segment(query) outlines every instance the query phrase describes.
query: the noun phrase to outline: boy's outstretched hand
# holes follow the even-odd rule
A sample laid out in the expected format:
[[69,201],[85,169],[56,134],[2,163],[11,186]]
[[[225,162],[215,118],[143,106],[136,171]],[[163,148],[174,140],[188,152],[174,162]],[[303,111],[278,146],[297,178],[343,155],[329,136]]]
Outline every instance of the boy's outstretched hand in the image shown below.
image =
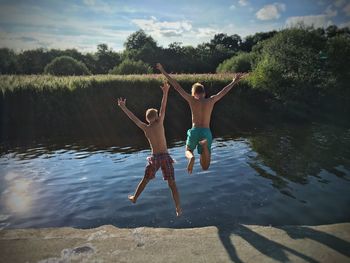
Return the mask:
[[233,79],[233,82],[236,83],[237,83],[245,77],[249,75],[249,73],[236,73]]
[[156,67],[159,71],[163,72],[164,70],[163,66],[159,63],[158,64],[157,62]]
[[121,98],[118,98],[118,106],[122,108],[125,107],[126,107],[126,99],[124,98],[125,99]]
[[159,87],[162,89],[163,93],[168,92],[170,87],[169,83],[166,81],[162,84],[164,85]]

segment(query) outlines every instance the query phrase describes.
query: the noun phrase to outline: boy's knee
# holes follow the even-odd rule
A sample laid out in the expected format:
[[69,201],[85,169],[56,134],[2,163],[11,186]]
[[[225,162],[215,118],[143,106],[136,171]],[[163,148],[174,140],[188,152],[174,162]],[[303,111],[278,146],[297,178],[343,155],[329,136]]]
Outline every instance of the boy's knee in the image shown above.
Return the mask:
[[191,149],[187,144],[186,147],[186,151],[188,151],[192,153],[193,153],[193,149],[192,151]]

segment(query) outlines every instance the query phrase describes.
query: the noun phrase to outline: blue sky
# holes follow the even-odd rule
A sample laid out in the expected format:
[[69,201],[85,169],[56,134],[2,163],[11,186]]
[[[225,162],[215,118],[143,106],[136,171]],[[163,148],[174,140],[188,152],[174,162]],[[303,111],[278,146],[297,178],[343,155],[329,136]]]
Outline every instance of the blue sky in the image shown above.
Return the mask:
[[248,0],[216,0],[211,1],[189,0],[163,1],[153,0],[146,1],[138,0],[113,1],[109,0],[64,0],[60,1],[48,0],[35,0],[20,1],[0,0],[0,47],[10,47],[17,51],[39,47],[48,48],[75,48],[83,52],[96,51],[96,46],[101,43],[107,43],[109,47],[117,51],[121,51],[127,36],[141,28],[155,39],[159,45],[164,47],[173,42],[181,42],[185,45],[196,45],[209,40],[217,33],[237,34],[242,37],[259,32],[282,29],[301,22],[318,27],[326,27],[331,24],[335,24],[341,27],[350,25],[350,0],[296,0],[292,1]]

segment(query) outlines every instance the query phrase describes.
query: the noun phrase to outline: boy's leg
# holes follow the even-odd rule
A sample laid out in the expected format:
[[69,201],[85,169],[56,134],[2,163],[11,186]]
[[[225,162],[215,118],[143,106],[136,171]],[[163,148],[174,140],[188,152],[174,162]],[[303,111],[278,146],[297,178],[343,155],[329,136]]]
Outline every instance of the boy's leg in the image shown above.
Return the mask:
[[171,188],[173,198],[175,203],[176,209],[176,215],[179,216],[182,214],[182,210],[180,206],[180,202],[179,195],[177,189],[176,184],[174,180],[170,178],[168,178],[168,183],[170,190]]
[[187,132],[186,146],[186,150],[185,154],[188,161],[187,169],[189,174],[193,173],[192,172],[195,160],[193,152],[194,148],[195,149],[198,142],[197,134],[196,133],[194,129],[189,129]]
[[195,158],[193,154],[193,150],[192,152],[188,146],[186,146],[186,150],[185,154],[187,159],[188,159],[188,163],[187,168],[189,174],[193,173],[192,172],[195,160]]
[[210,165],[211,158],[208,146],[207,138],[203,140],[198,143],[202,146],[202,153],[200,155],[200,163],[201,165],[203,170],[208,170],[208,169]]
[[131,202],[136,203],[137,199],[142,192],[149,181],[149,179],[145,177],[140,181],[139,185],[138,185],[134,195],[129,195],[128,198]]
[[145,169],[145,174],[143,178],[137,187],[134,195],[129,195],[128,197],[131,202],[136,203],[137,200],[139,196],[142,192],[149,181],[155,177],[155,172],[160,168],[156,166],[155,161],[155,160],[150,157],[148,159],[148,164]]

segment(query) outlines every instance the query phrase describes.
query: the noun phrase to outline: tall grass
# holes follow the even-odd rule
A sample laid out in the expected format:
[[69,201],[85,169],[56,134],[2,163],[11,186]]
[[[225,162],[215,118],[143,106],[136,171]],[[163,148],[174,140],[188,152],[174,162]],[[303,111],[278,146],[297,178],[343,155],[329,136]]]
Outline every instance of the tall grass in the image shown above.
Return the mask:
[[[127,106],[143,121],[145,110],[150,107],[159,107],[162,94],[159,87],[165,79],[162,75],[105,75],[58,77],[46,75],[16,76],[11,75],[0,76],[0,108],[1,140],[30,139],[41,137],[62,136],[91,137],[98,137],[143,136],[141,132],[117,107],[116,98],[121,97],[127,98]],[[261,116],[267,109],[264,96],[256,91],[251,89],[246,82],[242,82],[239,86],[232,91],[217,105],[213,115],[212,126],[215,132],[227,128],[233,129],[245,126],[257,125],[262,120]],[[165,123],[167,134],[174,137],[183,137],[186,131],[191,125],[191,117],[189,108],[176,91],[171,90],[168,102],[167,115]],[[215,94],[232,80],[233,74],[185,74],[181,75],[173,75],[188,93],[193,83],[200,82],[205,85],[208,95]]]

